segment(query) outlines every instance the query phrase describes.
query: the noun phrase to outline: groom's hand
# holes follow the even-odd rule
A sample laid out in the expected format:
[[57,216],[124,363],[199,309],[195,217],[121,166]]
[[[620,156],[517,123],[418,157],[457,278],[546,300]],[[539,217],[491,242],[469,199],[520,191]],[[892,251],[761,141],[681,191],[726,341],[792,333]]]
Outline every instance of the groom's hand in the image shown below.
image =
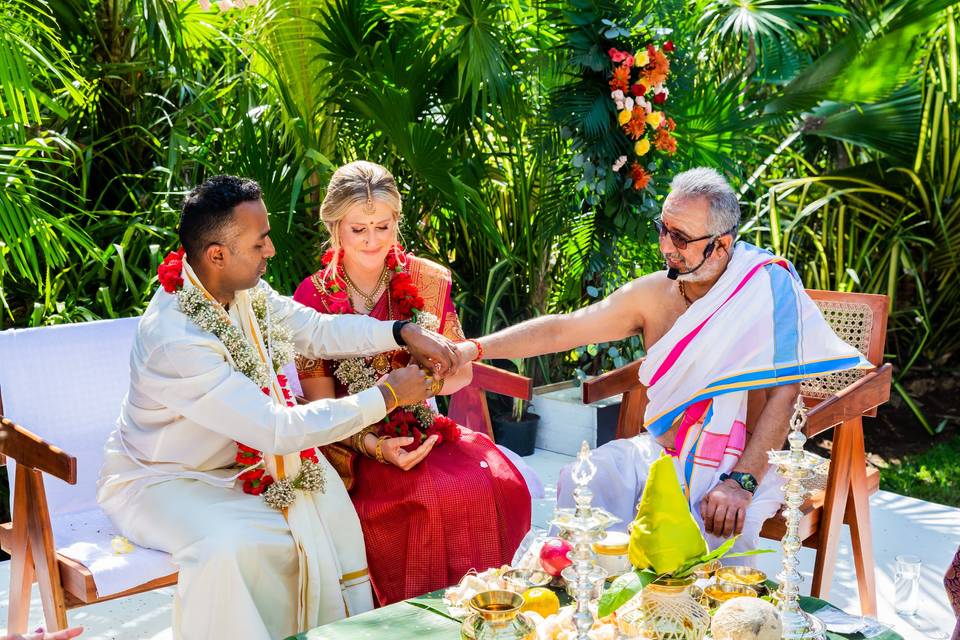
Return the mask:
[[401,335],[411,356],[424,367],[432,369],[436,377],[441,378],[451,374],[461,366],[460,355],[454,342],[434,332],[426,331],[414,323],[408,323],[401,329]]
[[[392,387],[393,393],[384,385],[379,386],[384,397],[386,406],[389,412],[397,407],[418,403],[431,395],[432,380],[428,377],[426,372],[416,365],[410,364],[405,367],[393,370],[383,379]],[[396,393],[396,398],[392,395]]]

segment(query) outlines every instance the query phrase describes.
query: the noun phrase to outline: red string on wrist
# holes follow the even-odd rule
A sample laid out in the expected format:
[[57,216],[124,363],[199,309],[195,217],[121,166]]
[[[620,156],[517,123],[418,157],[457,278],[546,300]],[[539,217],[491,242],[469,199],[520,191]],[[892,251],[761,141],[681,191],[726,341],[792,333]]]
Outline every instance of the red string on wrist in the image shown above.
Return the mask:
[[474,339],[467,339],[471,342],[476,346],[478,352],[476,357],[472,361],[477,361],[483,359],[483,350],[482,346],[479,341],[480,340]]

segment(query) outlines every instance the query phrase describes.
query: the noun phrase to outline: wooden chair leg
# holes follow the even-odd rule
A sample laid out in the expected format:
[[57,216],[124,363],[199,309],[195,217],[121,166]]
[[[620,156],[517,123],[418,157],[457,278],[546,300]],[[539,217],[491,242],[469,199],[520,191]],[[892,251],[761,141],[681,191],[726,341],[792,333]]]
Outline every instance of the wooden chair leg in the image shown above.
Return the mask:
[[46,631],[51,632],[67,629],[66,605],[60,578],[59,567],[57,561],[52,529],[49,521],[48,510],[41,472],[35,469],[24,469],[20,472],[27,477],[27,491],[30,498],[29,523],[28,529],[30,544],[35,566],[46,623]]
[[819,539],[811,587],[811,595],[824,599],[828,598],[839,542],[839,535],[844,519],[850,485],[850,462],[855,441],[855,432],[859,430],[861,418],[859,416],[835,428],[836,437],[831,452],[831,462],[821,520],[819,526]]
[[858,585],[862,615],[877,616],[876,586],[871,523],[869,507],[869,495],[866,476],[866,464],[862,424],[857,424],[859,428],[854,431],[850,477],[850,490],[848,498],[846,520],[850,527],[851,540]]
[[22,634],[27,632],[32,585],[35,573],[28,532],[27,493],[27,476],[18,472],[15,483],[12,520],[13,530],[11,538],[10,581],[7,632]]

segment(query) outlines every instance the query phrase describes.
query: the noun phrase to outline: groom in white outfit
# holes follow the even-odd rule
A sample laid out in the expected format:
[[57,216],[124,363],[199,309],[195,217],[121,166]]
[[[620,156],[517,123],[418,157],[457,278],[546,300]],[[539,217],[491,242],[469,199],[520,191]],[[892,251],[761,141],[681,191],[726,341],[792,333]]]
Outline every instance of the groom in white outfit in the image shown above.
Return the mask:
[[338,358],[377,353],[406,346],[416,360],[429,365],[437,377],[456,370],[460,359],[452,343],[415,325],[378,321],[361,315],[324,316],[274,292],[261,278],[273,253],[267,212],[255,181],[217,175],[190,192],[183,205],[179,231],[185,258],[164,262],[162,283],[140,322],[131,355],[131,383],[116,428],[108,441],[97,499],[125,536],[138,544],[171,553],[179,568],[173,627],[175,637],[202,640],[217,638],[271,639],[284,637],[373,607],[360,524],[343,484],[315,447],[341,440],[378,421],[398,405],[412,404],[428,396],[432,378],[415,365],[394,372],[373,387],[355,395],[291,406],[275,356],[295,350],[311,358]]

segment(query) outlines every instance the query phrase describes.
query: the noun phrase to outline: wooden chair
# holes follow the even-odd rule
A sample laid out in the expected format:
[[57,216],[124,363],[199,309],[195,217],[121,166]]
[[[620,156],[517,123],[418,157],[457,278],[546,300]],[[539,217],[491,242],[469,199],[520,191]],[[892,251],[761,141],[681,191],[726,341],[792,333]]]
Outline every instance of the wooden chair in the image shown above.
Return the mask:
[[487,434],[491,440],[495,440],[485,392],[490,392],[514,398],[530,401],[533,395],[532,379],[485,364],[476,361],[473,365],[473,378],[471,383],[451,396],[448,413],[449,417],[461,425]]
[[[99,594],[91,571],[81,563],[57,552],[56,528],[77,514],[95,514],[105,519],[95,502],[95,486],[107,437],[112,430],[122,398],[129,384],[129,355],[138,319],[122,319],[0,333],[0,358],[5,364],[0,380],[0,454],[16,462],[7,466],[12,486],[12,522],[0,525],[0,545],[11,557],[11,575],[8,616],[8,633],[21,633],[27,630],[32,582],[38,582],[47,630],[63,629],[67,624],[67,610],[175,584],[176,575],[167,561],[160,563],[166,570],[136,587],[106,596]],[[35,379],[32,392],[21,380],[27,376],[24,354],[30,359],[30,366],[43,368],[44,379]],[[91,531],[89,540],[109,541],[108,533]],[[74,389],[65,389],[66,380],[79,380]],[[9,418],[30,424],[32,432]],[[69,453],[52,443],[57,442],[73,451]]]
[[[801,509],[800,536],[805,546],[817,549],[810,595],[827,598],[836,559],[841,523],[850,527],[862,615],[876,615],[876,589],[868,498],[879,489],[879,471],[866,465],[862,420],[863,416],[875,416],[877,407],[889,399],[892,365],[882,363],[887,324],[888,302],[887,296],[807,290],[834,330],[845,341],[858,349],[875,368],[869,371],[851,370],[811,379],[801,384],[801,394],[809,410],[805,433],[809,438],[836,426],[826,483],[807,499]],[[637,381],[641,360],[584,382],[583,401],[589,403],[623,393],[617,428],[617,438],[633,437],[641,430],[647,401],[645,387]],[[785,523],[781,512],[764,523],[761,536],[779,541],[785,534]],[[750,428],[765,403],[765,393],[750,392],[747,423]]]
[[[73,407],[74,411],[92,411],[96,402],[113,417],[102,420],[102,434],[85,434],[91,448],[78,458],[3,416],[3,404],[0,396],[0,464],[8,457],[16,462],[13,487],[12,522],[0,525],[0,547],[11,555],[11,577],[7,628],[9,633],[25,633],[27,628],[32,583],[38,582],[47,631],[67,628],[67,611],[74,608],[145,592],[177,584],[177,573],[162,575],[124,591],[105,596],[99,594],[92,574],[85,565],[58,553],[50,516],[58,517],[53,505],[48,504],[49,483],[45,488],[43,473],[48,475],[47,482],[65,482],[75,487],[71,490],[90,502],[100,463],[89,451],[101,451],[113,425],[128,379],[125,372],[119,382],[99,397],[92,393],[85,407]],[[450,415],[462,425],[492,435],[484,389],[529,400],[532,395],[532,380],[476,362],[473,383],[452,395]],[[132,336],[132,321],[127,319],[75,325],[71,337],[61,340],[63,349],[69,349],[70,344],[84,341],[84,329],[126,323],[115,343],[105,343],[102,335],[91,338],[104,352],[103,367],[123,367],[126,373]],[[70,420],[59,423],[55,420],[32,427],[52,441],[64,441]],[[66,357],[63,362],[49,364],[58,368],[56,375],[71,375],[63,369],[73,364]],[[46,328],[23,332],[51,331]]]
[[9,602],[7,630],[13,634],[27,631],[31,589],[33,582],[38,582],[47,631],[63,630],[67,625],[66,612],[71,609],[149,591],[176,584],[178,574],[163,576],[132,589],[104,597],[98,595],[92,574],[84,565],[56,552],[42,472],[73,485],[77,484],[77,459],[0,415],[0,453],[16,461],[17,467],[13,497],[12,522],[0,525],[0,547],[11,556]]

